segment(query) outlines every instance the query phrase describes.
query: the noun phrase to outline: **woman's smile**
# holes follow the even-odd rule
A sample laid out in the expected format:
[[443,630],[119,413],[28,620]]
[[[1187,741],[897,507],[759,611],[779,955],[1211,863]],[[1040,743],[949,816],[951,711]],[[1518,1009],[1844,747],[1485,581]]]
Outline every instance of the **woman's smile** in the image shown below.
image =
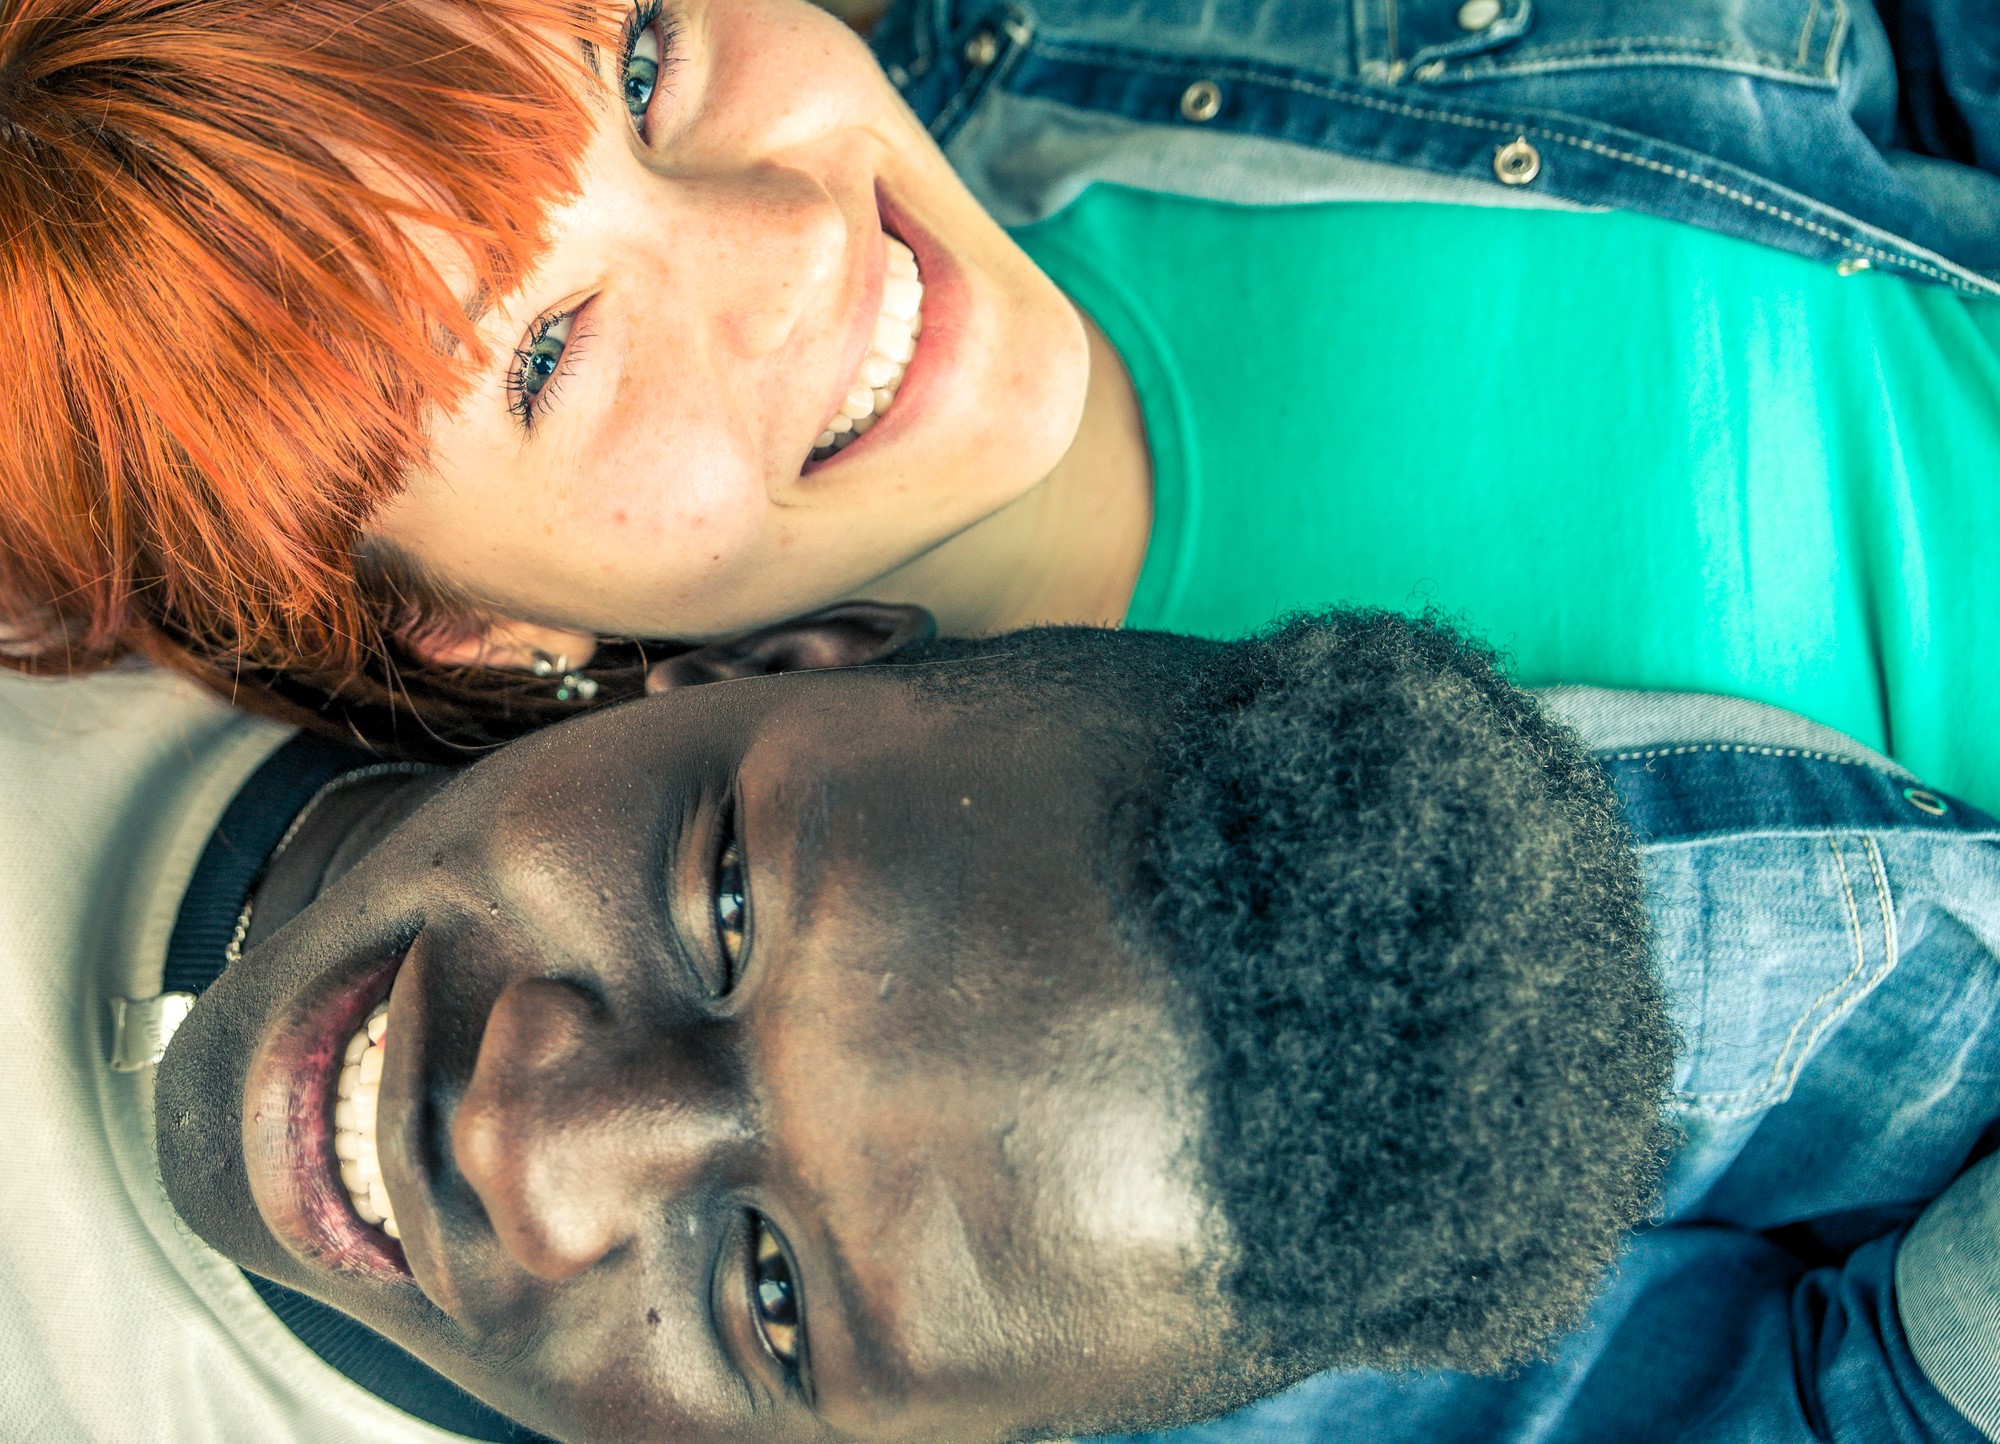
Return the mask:
[[597,59],[596,130],[579,167],[576,196],[551,218],[549,244],[534,273],[483,321],[499,374],[429,423],[429,461],[372,523],[372,534],[499,615],[586,631],[699,638],[769,622],[869,587],[1035,490],[1063,460],[1078,432],[1092,373],[1080,315],[971,197],[855,34],[799,0],[688,1],[639,13],[623,60]]

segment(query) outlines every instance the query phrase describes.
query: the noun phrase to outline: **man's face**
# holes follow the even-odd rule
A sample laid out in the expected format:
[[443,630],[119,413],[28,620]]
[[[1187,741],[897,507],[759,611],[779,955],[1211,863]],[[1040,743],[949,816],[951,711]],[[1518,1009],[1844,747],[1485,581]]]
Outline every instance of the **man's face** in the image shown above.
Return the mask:
[[[914,694],[908,672],[867,669],[702,686],[582,720],[508,749],[448,785],[284,929],[217,980],[160,1068],[161,1166],[174,1203],[208,1241],[245,1266],[323,1299],[400,1343],[509,1414],[565,1440],[1004,1437],[1129,1406],[1206,1349],[1222,1322],[1205,1278],[1213,1227],[1193,1165],[1190,1068],[1151,970],[1119,941],[1106,881],[1105,795],[1132,763],[1054,723],[1021,724]],[[402,1248],[362,1221],[335,1171],[330,1118],[343,1048],[383,996],[389,1001],[376,1143]]]

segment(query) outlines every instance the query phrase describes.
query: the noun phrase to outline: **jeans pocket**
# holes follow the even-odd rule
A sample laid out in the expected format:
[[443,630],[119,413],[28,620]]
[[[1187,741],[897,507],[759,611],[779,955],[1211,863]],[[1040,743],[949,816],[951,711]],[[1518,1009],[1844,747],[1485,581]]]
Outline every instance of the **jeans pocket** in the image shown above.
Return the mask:
[[1658,849],[1647,858],[1661,903],[1655,909],[1659,958],[1685,1042],[1676,1082],[1679,1109],[1717,1120],[1744,1117],[1784,1101],[1821,1040],[1894,969],[1898,955],[1895,913],[1879,848],[1872,836],[1856,833],[1765,834]]

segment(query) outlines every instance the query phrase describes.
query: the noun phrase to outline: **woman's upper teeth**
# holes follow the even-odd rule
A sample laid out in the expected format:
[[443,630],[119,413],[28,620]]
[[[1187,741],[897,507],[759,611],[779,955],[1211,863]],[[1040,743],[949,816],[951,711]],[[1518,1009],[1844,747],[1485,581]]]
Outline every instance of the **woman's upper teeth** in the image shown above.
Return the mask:
[[381,1178],[377,1141],[377,1112],[380,1080],[385,1053],[387,1000],[378,1004],[347,1044],[337,1084],[334,1111],[334,1144],[340,1177],[357,1212],[364,1221],[377,1226],[394,1239],[401,1234]]
[[839,410],[815,440],[814,460],[834,454],[869,429],[893,402],[920,334],[923,287],[912,250],[895,238],[885,235],[885,273],[880,310],[868,351]]

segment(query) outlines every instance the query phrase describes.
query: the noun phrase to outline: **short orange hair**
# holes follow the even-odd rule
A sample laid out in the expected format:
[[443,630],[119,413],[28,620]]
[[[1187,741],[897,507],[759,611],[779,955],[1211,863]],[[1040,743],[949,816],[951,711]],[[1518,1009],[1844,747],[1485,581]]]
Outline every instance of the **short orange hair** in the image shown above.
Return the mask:
[[[477,347],[459,300],[411,235],[413,225],[461,244],[481,290],[504,295],[538,254],[549,209],[570,193],[589,125],[557,6],[509,0],[0,0],[0,327],[16,364],[0,394],[0,661],[40,674],[85,671],[137,653],[242,695],[252,705],[311,721],[276,679],[303,680],[309,695],[393,696],[392,634],[430,619],[436,605],[406,573],[398,586],[357,579],[359,528],[420,458],[422,414],[456,400]],[[387,174],[408,188],[390,196],[367,178]]]

